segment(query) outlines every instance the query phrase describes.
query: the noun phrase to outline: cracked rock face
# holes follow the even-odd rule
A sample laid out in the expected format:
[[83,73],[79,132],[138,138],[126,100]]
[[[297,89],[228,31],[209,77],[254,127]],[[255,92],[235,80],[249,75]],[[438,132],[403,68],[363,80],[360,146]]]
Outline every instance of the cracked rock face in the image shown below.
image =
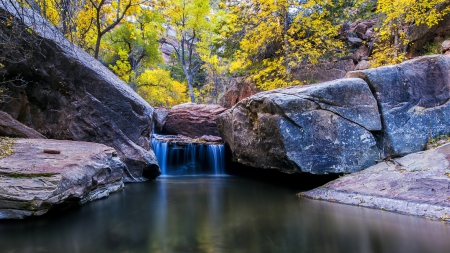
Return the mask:
[[20,219],[25,217],[42,215],[58,205],[80,204],[107,196],[111,193],[123,188],[123,170],[125,166],[117,156],[114,149],[104,145],[95,143],[40,139],[18,139],[14,145],[14,154],[0,160],[0,219]]
[[430,139],[442,135],[450,133],[450,78],[450,56],[434,55],[419,58],[396,65],[361,71],[348,72],[347,77],[358,77],[364,79],[375,93],[378,102],[383,124],[383,132],[379,140],[384,156],[401,156],[423,150]]
[[[31,48],[30,56],[19,62],[6,64],[5,69],[7,73],[5,78],[13,78],[19,76],[29,83],[24,87],[8,87],[12,97],[8,104],[0,104],[0,108],[22,123],[36,130],[48,138],[54,139],[84,141],[101,143],[116,149],[119,156],[127,166],[124,175],[126,181],[142,181],[146,178],[154,178],[160,174],[155,154],[151,148],[151,140],[153,108],[122,81],[98,61],[88,54],[68,41],[65,37],[34,12],[13,5],[14,1],[10,2],[2,1],[0,5],[0,12],[9,13],[16,18],[15,22],[34,22],[33,28],[36,33],[36,43],[29,43],[18,38],[14,38],[25,48]],[[0,29],[7,36],[16,36],[7,29]]]
[[222,137],[229,144],[234,156],[239,162],[248,166],[271,169],[276,169],[288,173],[308,172],[314,174],[340,173],[354,172],[375,164],[375,160],[379,159],[379,152],[372,131],[381,131],[381,124],[376,101],[366,83],[361,79],[354,78],[334,81],[312,86],[299,86],[259,93],[240,102],[231,109],[219,115],[217,119],[217,124]]

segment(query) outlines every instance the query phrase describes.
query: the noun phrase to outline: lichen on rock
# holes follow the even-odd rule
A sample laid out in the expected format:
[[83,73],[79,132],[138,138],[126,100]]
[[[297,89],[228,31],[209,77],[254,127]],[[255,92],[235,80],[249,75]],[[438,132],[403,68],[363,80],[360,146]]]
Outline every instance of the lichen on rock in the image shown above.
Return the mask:
[[14,138],[4,137],[0,137],[0,159],[2,159],[11,155],[14,151],[14,146],[15,140]]

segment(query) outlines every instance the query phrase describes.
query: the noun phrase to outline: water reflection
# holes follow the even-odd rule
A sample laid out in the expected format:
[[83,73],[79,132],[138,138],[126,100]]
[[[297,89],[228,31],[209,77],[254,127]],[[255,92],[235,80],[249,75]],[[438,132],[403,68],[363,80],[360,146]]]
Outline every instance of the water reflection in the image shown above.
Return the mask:
[[255,252],[260,253],[271,252],[316,252],[320,253],[355,252],[373,253],[384,252],[428,252],[450,252],[450,226],[442,223],[380,211],[297,198],[292,190],[269,184],[235,177],[169,177],[159,179],[153,182],[126,185],[126,190],[103,200],[94,202],[61,215],[34,220],[0,223],[0,240],[1,252],[176,252]]

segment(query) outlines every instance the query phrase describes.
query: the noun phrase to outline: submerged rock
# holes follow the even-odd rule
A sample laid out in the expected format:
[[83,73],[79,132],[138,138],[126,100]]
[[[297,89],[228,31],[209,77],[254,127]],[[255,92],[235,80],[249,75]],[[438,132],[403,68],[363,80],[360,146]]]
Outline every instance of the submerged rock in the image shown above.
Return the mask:
[[164,134],[175,135],[181,135],[193,138],[197,138],[206,135],[218,136],[219,134],[215,120],[217,115],[227,110],[220,105],[206,104],[184,103],[173,107],[169,111],[164,125],[163,132]]
[[379,159],[379,151],[374,137],[371,132],[381,130],[381,123],[376,102],[367,84],[361,79],[344,79],[311,86],[299,86],[259,93],[240,102],[231,109],[218,116],[217,123],[222,137],[229,145],[238,162],[252,167],[276,169],[287,173],[306,172],[314,174],[341,173],[355,172],[375,164],[375,160]]
[[92,143],[42,139],[17,139],[13,147],[13,154],[0,160],[0,219],[20,219],[25,217],[42,215],[59,205],[80,204],[93,200],[105,197],[123,187],[122,177],[125,166],[118,157],[114,149],[101,144]]
[[14,119],[8,114],[2,111],[0,111],[0,136],[4,136],[20,138],[24,138],[45,139],[45,136],[44,136],[33,129],[28,127],[25,125]]
[[450,56],[435,55],[417,58],[401,64],[360,71],[349,72],[346,77],[356,77],[363,78],[369,85],[376,95],[383,124],[383,131],[379,139],[380,145],[385,156],[401,156],[423,150],[429,140],[438,136],[450,133],[450,78]]
[[373,208],[429,218],[450,221],[450,173],[449,169],[450,163],[450,144],[431,150],[417,153],[393,160],[387,160],[367,169],[363,171],[342,177],[319,188],[306,192],[300,193],[299,195],[315,199]]
[[[22,80],[28,82],[25,88],[8,87],[12,97],[9,103],[2,105],[2,109],[23,123],[39,132],[48,138],[94,142],[101,143],[115,148],[128,169],[125,174],[125,181],[144,181],[143,174],[149,178],[154,178],[160,174],[155,155],[151,148],[151,140],[153,108],[139,96],[124,82],[94,58],[70,42],[60,33],[37,14],[27,9],[23,9],[9,1],[0,1],[0,12],[8,13],[15,18],[14,24],[25,22],[23,29],[28,26],[33,28],[36,35],[35,43],[30,43],[20,37],[16,38],[18,45],[29,49],[29,56],[25,57],[22,61],[6,63],[4,68],[7,72],[4,78],[13,78],[20,75]],[[0,27],[5,36],[15,36],[8,27]]]

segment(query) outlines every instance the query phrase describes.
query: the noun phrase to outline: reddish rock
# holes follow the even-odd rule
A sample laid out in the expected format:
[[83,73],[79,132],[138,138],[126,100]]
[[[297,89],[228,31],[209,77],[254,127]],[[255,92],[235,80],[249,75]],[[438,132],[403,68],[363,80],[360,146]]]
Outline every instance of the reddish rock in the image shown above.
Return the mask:
[[8,114],[2,111],[0,111],[0,136],[5,136],[19,138],[28,138],[41,139],[45,139],[46,137],[41,134],[33,129],[25,125],[14,119]]
[[357,36],[363,35],[365,34],[368,28],[368,26],[364,23],[360,23],[355,27],[354,32],[359,35]]
[[378,164],[363,171],[342,177],[323,186],[308,192],[301,193],[298,195],[316,199],[378,209],[435,219],[450,221],[450,173],[448,169],[450,165],[450,143],[437,149],[412,154],[399,159],[382,161]]
[[357,59],[359,62],[362,58],[370,56],[369,55],[370,51],[368,47],[369,46],[363,45],[360,47],[359,47],[353,55],[353,57]]
[[197,138],[204,135],[208,135],[219,136],[219,134],[215,120],[216,116],[227,109],[219,105],[200,104],[190,103],[173,106],[169,111],[163,130],[163,134],[181,135],[193,138]]
[[365,20],[361,20],[353,23],[349,25],[349,30],[350,32],[359,33],[364,33],[368,30],[367,29],[371,28],[378,22],[378,18],[372,18],[374,19]]
[[242,77],[240,77],[232,79],[230,84],[226,89],[225,93],[220,100],[220,105],[226,108],[230,108],[240,101],[256,93],[256,89],[255,91],[253,84],[250,81],[246,80]]
[[372,66],[371,65],[368,61],[364,60],[361,61],[356,65],[355,70],[363,70],[368,69]]
[[[108,196],[111,192],[117,191],[123,187],[123,172],[125,165],[121,162],[113,148],[100,144],[95,143],[40,139],[18,139],[13,146],[13,154],[0,160],[0,219],[20,219],[25,217],[42,215],[57,205],[70,204],[81,204],[89,201]],[[45,153],[44,150],[53,150],[60,152]]]

